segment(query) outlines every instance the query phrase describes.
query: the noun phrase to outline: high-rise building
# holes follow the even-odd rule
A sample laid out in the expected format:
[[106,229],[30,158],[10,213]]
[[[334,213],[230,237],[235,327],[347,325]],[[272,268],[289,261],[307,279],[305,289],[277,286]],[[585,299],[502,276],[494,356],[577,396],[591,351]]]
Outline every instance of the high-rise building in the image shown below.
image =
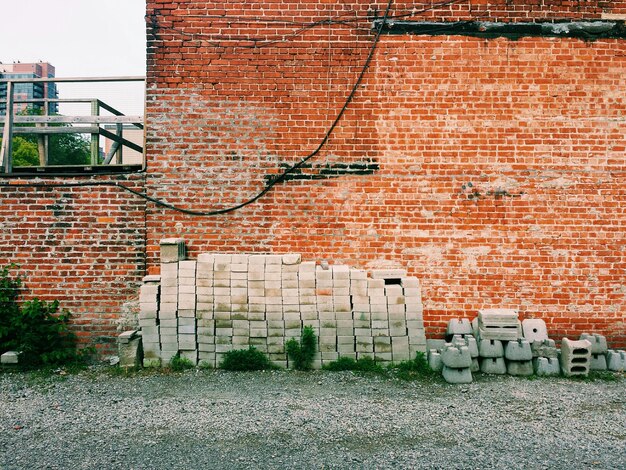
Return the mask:
[[[0,78],[7,79],[32,78],[55,78],[55,67],[46,62],[28,63],[22,63],[18,62],[11,64],[4,64],[0,63]],[[50,82],[46,83],[16,83],[14,86],[14,100],[51,99],[58,98],[58,91],[55,83]],[[28,108],[37,109],[44,109],[44,101],[32,103],[14,103],[14,112],[22,112]],[[5,82],[0,82],[0,100],[7,99],[7,87]],[[48,106],[48,114],[53,114],[58,112],[58,104],[55,102],[50,102]],[[6,108],[6,103],[0,103],[0,114],[5,114]]]

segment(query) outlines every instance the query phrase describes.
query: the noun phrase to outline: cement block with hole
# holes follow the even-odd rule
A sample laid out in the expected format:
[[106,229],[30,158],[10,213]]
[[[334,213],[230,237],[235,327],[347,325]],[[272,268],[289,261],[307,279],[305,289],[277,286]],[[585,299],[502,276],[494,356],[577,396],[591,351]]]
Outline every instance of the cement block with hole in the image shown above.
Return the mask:
[[530,343],[525,339],[520,338],[516,341],[509,341],[505,346],[504,350],[505,354],[505,358],[510,361],[531,361],[533,356],[531,350]]
[[496,375],[503,375],[507,373],[507,368],[506,363],[503,356],[497,357],[485,357],[480,360],[480,370],[482,373]]
[[624,372],[626,369],[626,351],[622,350],[608,350],[606,355],[607,359],[607,366],[608,370],[615,372]]
[[537,357],[533,359],[533,366],[536,376],[559,376],[561,372],[560,364],[558,358],[554,357]]
[[592,354],[606,354],[608,350],[607,342],[605,336],[598,334],[593,334],[583,333],[580,337],[581,340],[588,340],[591,344],[591,350]]
[[580,340],[576,341],[563,338],[561,345],[561,351],[560,362],[562,371],[565,376],[574,376],[579,375],[584,376],[588,375],[591,357],[591,342],[587,340]]
[[534,358],[535,357],[557,358],[558,357],[555,341],[551,339],[549,339],[542,341],[535,341],[531,343],[531,350]]
[[447,342],[441,352],[442,361],[445,367],[458,369],[463,368],[470,368],[472,361],[469,348],[466,346],[457,347]]
[[529,376],[533,375],[534,371],[532,360],[527,360],[523,361],[507,361],[507,374],[514,376]]
[[522,321],[522,329],[524,338],[528,340],[530,343],[538,341],[543,341],[548,339],[548,334],[546,325],[544,321],[540,319],[526,319]]
[[444,365],[442,370],[442,374],[444,379],[447,383],[454,384],[468,384],[472,382],[472,374],[469,367],[460,369],[456,368],[451,368]]

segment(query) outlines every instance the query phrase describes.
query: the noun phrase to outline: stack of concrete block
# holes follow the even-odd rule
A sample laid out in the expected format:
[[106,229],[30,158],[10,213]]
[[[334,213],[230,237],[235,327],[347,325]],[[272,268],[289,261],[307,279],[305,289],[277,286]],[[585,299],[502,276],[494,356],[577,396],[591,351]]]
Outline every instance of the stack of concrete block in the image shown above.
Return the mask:
[[583,333],[580,337],[580,340],[588,340],[591,344],[591,351],[590,370],[601,371],[607,371],[607,357],[608,347],[606,339],[603,335]]
[[196,315],[198,355],[199,364],[208,367],[215,367],[216,356],[214,303],[214,278],[215,258],[215,254],[200,254],[197,259],[196,272]]
[[554,340],[548,338],[547,326],[543,320],[539,319],[526,319],[522,321],[522,329],[524,338],[529,341],[533,359],[533,371],[539,376],[555,376],[560,374],[560,367],[556,345]]
[[516,341],[511,341],[507,342],[504,349],[506,362],[507,362],[507,372],[509,375],[520,376],[530,376],[534,372],[532,360],[532,353],[530,345],[527,339],[520,338]]
[[142,331],[143,367],[157,367],[161,365],[160,326],[159,312],[160,292],[160,276],[156,275],[151,275],[143,278],[143,283],[140,289],[138,323]]
[[587,376],[590,370],[591,354],[591,342],[587,340],[582,340],[574,341],[564,337],[561,343],[561,353],[560,358],[561,370],[565,376]]
[[499,375],[506,374],[507,370],[506,363],[504,357],[504,349],[502,341],[490,339],[483,339],[481,338],[478,343],[479,345],[480,367],[481,372],[488,374],[495,374]]
[[471,369],[472,361],[470,349],[466,344],[464,339],[459,337],[453,339],[453,343],[446,343],[441,351],[441,360],[443,364],[442,374],[446,382],[456,384],[472,383],[472,374]]
[[505,341],[514,341],[522,336],[521,325],[518,319],[518,311],[511,309],[483,309],[478,311],[478,315],[476,322],[477,337],[481,339],[491,339]]
[[622,372],[626,371],[626,351],[622,350],[607,350],[607,366],[608,370],[615,372]]
[[373,357],[380,361],[400,361],[411,358],[418,351],[424,351],[426,343],[423,324],[421,298],[418,279],[407,277],[405,270],[377,270],[369,279],[366,271],[326,263],[302,262],[300,254],[240,254],[208,253],[200,254],[197,260],[184,260],[184,243],[179,239],[166,239],[161,244],[162,258],[160,284],[146,285],[140,294],[142,303],[141,321],[149,358],[167,363],[175,355],[210,366],[219,366],[228,351],[252,346],[269,355],[271,361],[280,366],[289,366],[284,343],[292,338],[299,339],[304,326],[312,327],[320,343],[313,365],[317,368],[340,357]]

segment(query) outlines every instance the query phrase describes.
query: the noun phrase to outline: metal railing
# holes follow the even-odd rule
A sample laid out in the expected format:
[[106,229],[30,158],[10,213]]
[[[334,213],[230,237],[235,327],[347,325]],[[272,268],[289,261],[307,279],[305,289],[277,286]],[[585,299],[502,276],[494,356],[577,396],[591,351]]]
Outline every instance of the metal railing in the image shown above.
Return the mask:
[[[0,87],[6,88],[6,98],[0,99],[0,112],[4,108],[5,115],[0,125],[2,129],[2,143],[0,149],[0,172],[7,174],[14,173],[12,146],[14,135],[36,135],[39,159],[37,170],[42,171],[49,167],[49,140],[52,135],[63,134],[90,134],[90,160],[88,164],[83,165],[87,170],[105,166],[109,167],[123,164],[123,148],[129,149],[141,154],[143,167],[143,141],[144,117],[140,115],[126,115],[97,98],[40,98],[20,99],[15,97],[15,85],[21,83],[77,83],[110,82],[145,82],[145,77],[127,77],[52,78],[0,78]],[[50,114],[49,110],[52,103],[90,104],[91,110],[90,115],[68,115]],[[42,114],[16,114],[15,105],[36,106]],[[124,131],[130,129],[141,130],[141,145],[124,137]],[[100,140],[101,136],[112,143],[106,153],[101,151]],[[62,170],[67,165],[55,165],[55,169]],[[104,111],[109,115],[102,115]]]

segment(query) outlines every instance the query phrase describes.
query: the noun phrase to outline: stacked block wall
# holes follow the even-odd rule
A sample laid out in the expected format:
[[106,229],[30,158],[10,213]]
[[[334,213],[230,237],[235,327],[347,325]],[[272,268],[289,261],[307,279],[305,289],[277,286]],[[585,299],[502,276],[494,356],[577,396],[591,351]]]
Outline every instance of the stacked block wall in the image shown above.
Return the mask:
[[423,323],[421,294],[418,280],[400,273],[398,278],[384,279],[379,271],[374,271],[369,279],[367,271],[350,268],[346,265],[316,266],[316,262],[302,262],[299,254],[274,255],[224,254],[199,254],[198,260],[186,260],[161,263],[160,286],[149,281],[141,287],[140,319],[146,364],[151,364],[156,360],[166,364],[177,353],[195,363],[199,361],[218,368],[227,352],[252,346],[267,354],[271,361],[284,368],[289,364],[284,344],[292,338],[299,338],[304,326],[312,327],[318,339],[318,352],[313,365],[318,368],[341,357],[359,358],[370,357],[378,361],[397,362],[414,358],[416,353],[426,351],[426,340]]
[[[522,318],[543,317],[554,335],[572,337],[588,329],[606,335],[612,345],[626,345],[624,265],[626,130],[626,41],[619,39],[584,40],[569,38],[528,37],[517,40],[443,36],[382,36],[360,89],[328,143],[303,171],[289,177],[257,202],[235,212],[215,217],[192,217],[148,206],[148,259],[151,272],[158,272],[158,241],[164,236],[183,236],[193,257],[204,251],[298,251],[307,259],[331,259],[364,269],[400,265],[422,280],[427,334],[441,336],[449,318],[474,315],[479,309],[490,306],[519,309]],[[322,2],[296,0],[275,2],[148,1],[148,182],[152,194],[189,209],[212,210],[243,202],[261,190],[270,178],[314,150],[339,111],[369,52],[373,37],[368,9],[376,5],[379,18],[387,2]],[[477,19],[485,21],[593,20],[626,14],[626,2],[571,2],[473,1],[441,6],[408,19],[435,21]],[[305,23],[339,17],[357,22],[316,26],[299,31],[290,21]],[[395,1],[392,13],[401,14],[416,2]]]

